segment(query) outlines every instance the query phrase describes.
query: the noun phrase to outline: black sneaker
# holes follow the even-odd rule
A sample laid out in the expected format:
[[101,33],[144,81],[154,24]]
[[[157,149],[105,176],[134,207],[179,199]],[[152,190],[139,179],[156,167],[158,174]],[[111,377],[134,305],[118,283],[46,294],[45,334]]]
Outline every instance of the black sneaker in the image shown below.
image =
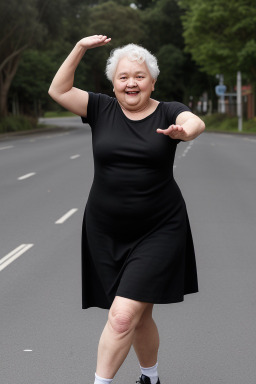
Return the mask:
[[[136,381],[136,383],[143,384],[151,384],[151,382],[150,378],[142,374],[139,379],[140,380]],[[157,383],[157,384],[161,384],[160,383],[159,377]]]

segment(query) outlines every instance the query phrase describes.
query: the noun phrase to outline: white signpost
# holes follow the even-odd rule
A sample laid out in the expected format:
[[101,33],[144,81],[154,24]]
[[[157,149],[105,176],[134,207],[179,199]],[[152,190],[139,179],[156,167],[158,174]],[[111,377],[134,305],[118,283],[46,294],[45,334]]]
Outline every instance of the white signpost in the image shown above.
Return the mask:
[[215,87],[215,91],[216,95],[220,97],[220,111],[221,113],[225,113],[225,106],[224,97],[227,96],[235,96],[237,101],[237,106],[238,126],[238,131],[241,132],[242,130],[242,86],[241,73],[239,70],[237,73],[237,86],[236,93],[226,93],[226,91],[227,87],[223,84],[224,80],[224,79],[223,75],[216,75],[219,79],[219,83],[220,84]]

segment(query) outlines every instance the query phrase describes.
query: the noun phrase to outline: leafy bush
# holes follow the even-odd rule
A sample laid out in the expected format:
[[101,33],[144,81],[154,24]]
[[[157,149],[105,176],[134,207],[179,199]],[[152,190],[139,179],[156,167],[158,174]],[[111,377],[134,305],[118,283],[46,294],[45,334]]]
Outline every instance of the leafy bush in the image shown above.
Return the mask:
[[28,130],[35,129],[37,126],[37,120],[33,118],[24,116],[7,116],[9,117],[1,118],[0,121],[0,133],[11,132]]

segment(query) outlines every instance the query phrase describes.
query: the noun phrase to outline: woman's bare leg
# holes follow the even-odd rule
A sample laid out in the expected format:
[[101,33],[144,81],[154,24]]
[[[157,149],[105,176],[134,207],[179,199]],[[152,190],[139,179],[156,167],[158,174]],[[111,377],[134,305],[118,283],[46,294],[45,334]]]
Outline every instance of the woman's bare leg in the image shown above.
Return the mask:
[[132,343],[137,356],[141,366],[145,368],[154,366],[156,364],[157,360],[159,345],[159,335],[157,327],[152,317],[153,303],[145,311],[142,316],[140,321],[135,329],[133,337],[133,341]]
[[98,376],[108,379],[112,379],[115,375],[125,359],[129,351],[132,344],[135,330],[145,310],[151,304],[136,301],[117,296],[113,302],[109,312],[108,320],[102,333],[99,343],[97,365],[96,372]]

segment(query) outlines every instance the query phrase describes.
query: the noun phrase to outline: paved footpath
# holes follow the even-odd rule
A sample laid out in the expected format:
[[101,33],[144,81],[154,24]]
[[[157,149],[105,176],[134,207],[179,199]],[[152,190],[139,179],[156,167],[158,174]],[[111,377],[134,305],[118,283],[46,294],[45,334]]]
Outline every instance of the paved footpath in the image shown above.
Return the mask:
[[[57,131],[17,136],[0,137],[0,244],[0,309],[1,313],[0,338],[0,382],[4,384],[93,384],[98,341],[107,317],[107,311],[95,307],[84,312],[81,308],[80,254],[80,240],[83,212],[93,176],[93,165],[91,147],[91,136],[89,127],[81,124],[79,118],[53,120],[64,128]],[[194,141],[179,144],[174,169],[175,176],[186,201],[196,248],[200,293],[192,295],[186,295],[183,303],[155,306],[154,317],[160,332],[159,370],[162,384],[256,384],[256,229],[256,137],[205,133]],[[139,375],[139,367],[132,349],[112,384],[134,384]]]

